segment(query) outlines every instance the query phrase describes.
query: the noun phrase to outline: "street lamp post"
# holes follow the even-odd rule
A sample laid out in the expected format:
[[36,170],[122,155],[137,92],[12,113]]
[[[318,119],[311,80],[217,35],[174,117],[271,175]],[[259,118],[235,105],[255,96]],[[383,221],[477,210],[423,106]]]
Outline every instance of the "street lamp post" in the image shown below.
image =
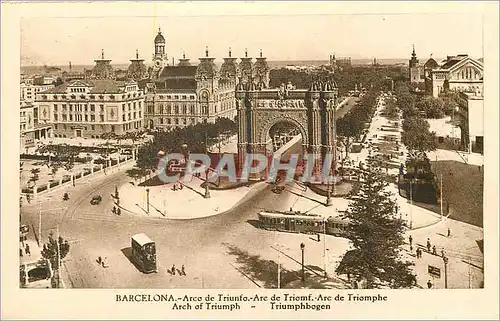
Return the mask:
[[146,203],[147,210],[148,215],[149,213],[149,192],[150,192],[149,188],[146,188],[146,199],[147,205]]
[[409,184],[410,186],[410,229],[412,229],[412,216],[413,198],[412,187],[412,183],[411,180]]
[[445,289],[449,288],[448,287],[448,282],[447,269],[448,259],[445,255],[443,258],[445,270],[444,268],[445,275],[444,273],[445,277]]
[[301,263],[302,267],[301,280],[303,284],[305,282],[305,278],[304,261],[304,253],[305,245],[306,244],[302,243],[300,245],[302,257]]

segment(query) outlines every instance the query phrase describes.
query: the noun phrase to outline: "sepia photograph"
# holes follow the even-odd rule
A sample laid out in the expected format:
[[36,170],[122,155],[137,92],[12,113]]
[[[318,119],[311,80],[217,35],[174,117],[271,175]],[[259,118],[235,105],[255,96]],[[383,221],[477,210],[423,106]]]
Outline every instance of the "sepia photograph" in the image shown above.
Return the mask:
[[[496,206],[486,213],[485,179],[498,180],[496,171],[487,173],[487,156],[499,151],[487,135],[485,120],[494,106],[485,89],[485,60],[498,58],[485,50],[484,12],[387,13],[339,14],[334,11],[314,14],[255,13],[210,15],[154,13],[149,10],[143,14],[31,15],[19,17],[18,49],[19,93],[17,105],[9,105],[11,129],[19,125],[19,134],[2,129],[2,136],[11,136],[1,155],[14,153],[18,160],[6,170],[18,175],[19,186],[2,181],[2,190],[18,207],[19,280],[17,293],[39,295],[83,289],[122,290],[112,297],[113,303],[172,302],[172,309],[198,309],[193,299],[171,290],[218,290],[200,306],[205,312],[239,310],[243,304],[253,308],[265,297],[223,290],[277,291],[282,298],[265,304],[267,310],[287,311],[328,310],[323,294],[351,303],[387,301],[392,289],[404,289],[421,295],[447,289],[470,291],[485,288],[486,246],[498,247],[498,221],[488,222],[487,215],[498,217]],[[488,227],[494,238],[484,237]],[[139,295],[138,289],[154,291]]]

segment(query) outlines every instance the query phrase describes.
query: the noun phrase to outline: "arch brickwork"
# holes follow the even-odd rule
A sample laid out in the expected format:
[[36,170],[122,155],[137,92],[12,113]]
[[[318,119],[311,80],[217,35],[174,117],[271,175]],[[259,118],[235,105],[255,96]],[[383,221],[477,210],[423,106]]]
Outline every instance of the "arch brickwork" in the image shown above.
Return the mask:
[[[330,153],[336,160],[336,149],[335,110],[338,103],[338,91],[334,82],[323,82],[316,81],[307,89],[291,89],[283,85],[278,89],[267,89],[256,86],[246,86],[239,84],[236,89],[238,132],[238,164],[241,169],[248,153],[266,153],[267,138],[269,131],[274,124],[285,121],[294,124],[301,133],[303,154],[313,154],[317,160],[314,164],[313,175],[321,172],[321,168],[325,154]],[[263,178],[258,175],[254,179]]]

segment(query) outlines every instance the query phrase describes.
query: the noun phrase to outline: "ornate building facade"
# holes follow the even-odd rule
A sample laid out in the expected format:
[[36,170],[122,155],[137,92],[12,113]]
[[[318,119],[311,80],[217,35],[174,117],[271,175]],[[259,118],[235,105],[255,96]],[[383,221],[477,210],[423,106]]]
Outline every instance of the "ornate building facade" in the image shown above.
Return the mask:
[[234,119],[236,115],[236,108],[235,89],[240,77],[245,84],[251,82],[263,88],[267,88],[269,84],[269,68],[265,57],[261,53],[254,63],[249,56],[247,50],[239,65],[230,48],[227,56],[219,68],[215,65],[215,58],[210,56],[207,47],[204,56],[199,58],[199,65],[192,65],[184,53],[177,65],[166,66],[165,39],[160,31],[154,40],[155,51],[152,76],[146,86],[147,90],[146,96],[145,123],[146,127],[150,129],[168,130],[178,127],[182,127],[202,122],[213,122],[220,117]]
[[36,104],[39,116],[39,124],[51,124],[53,137],[60,138],[99,138],[104,132],[112,132],[119,135],[129,131],[134,131],[143,128],[144,106],[144,94],[138,87],[136,82],[132,81],[126,82],[117,81],[110,79],[96,79],[92,80],[74,80],[63,84],[50,90],[37,94]]
[[434,97],[438,97],[440,93],[444,93],[447,91],[453,91],[474,93],[477,95],[483,93],[483,63],[480,61],[472,58],[465,54],[454,56],[448,56],[446,60],[439,67],[432,69],[431,73],[432,77],[432,94]]

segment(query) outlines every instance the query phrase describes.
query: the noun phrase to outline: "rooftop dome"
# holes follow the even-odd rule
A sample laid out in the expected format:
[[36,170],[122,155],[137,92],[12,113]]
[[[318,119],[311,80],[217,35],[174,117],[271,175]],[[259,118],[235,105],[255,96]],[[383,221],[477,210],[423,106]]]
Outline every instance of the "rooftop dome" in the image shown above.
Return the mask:
[[200,63],[197,68],[196,73],[196,78],[206,77],[208,78],[212,78],[216,76],[217,74],[217,70],[216,66],[214,62],[214,58],[209,57],[208,51],[208,47],[207,46],[206,52],[206,56],[202,58],[198,58],[200,59]]
[[160,28],[158,32],[158,33],[154,40],[154,43],[164,43],[166,42],[164,36],[162,34]]
[[323,91],[333,91],[337,88],[337,84],[332,80],[328,81],[326,81],[323,85]]
[[233,58],[231,55],[231,47],[229,50],[229,57],[225,58],[220,68],[220,73],[221,77],[226,77],[228,78],[235,77],[237,73],[237,69],[236,60],[238,58]]

